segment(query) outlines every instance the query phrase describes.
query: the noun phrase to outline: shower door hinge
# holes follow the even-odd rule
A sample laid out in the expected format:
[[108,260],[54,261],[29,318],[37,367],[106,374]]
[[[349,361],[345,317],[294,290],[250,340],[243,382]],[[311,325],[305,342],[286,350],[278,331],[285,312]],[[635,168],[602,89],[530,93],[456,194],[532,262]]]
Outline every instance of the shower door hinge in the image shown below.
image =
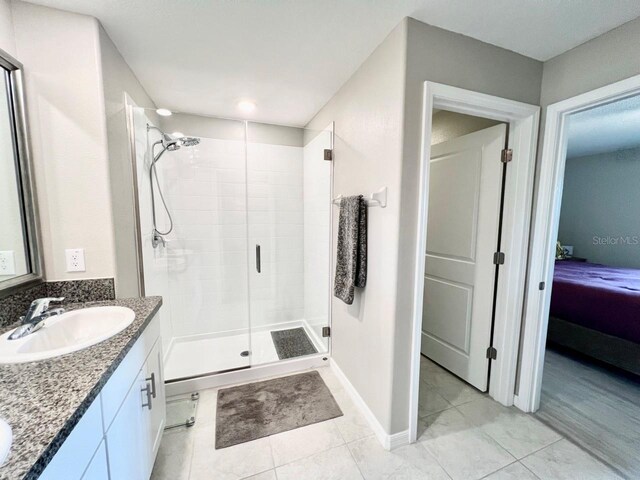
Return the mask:
[[328,161],[332,161],[333,159],[333,153],[332,149],[324,149],[324,160]]
[[502,252],[495,252],[494,255],[493,260],[493,264],[496,265],[501,265],[505,263],[505,254]]
[[488,347],[486,353],[486,358],[489,359],[496,360],[497,358],[497,350],[495,347],[491,346],[492,347]]
[[331,331],[330,327],[327,326],[322,328],[322,337],[330,337],[331,335]]
[[508,163],[512,161],[513,151],[512,149],[503,149],[501,153],[501,162],[504,163]]

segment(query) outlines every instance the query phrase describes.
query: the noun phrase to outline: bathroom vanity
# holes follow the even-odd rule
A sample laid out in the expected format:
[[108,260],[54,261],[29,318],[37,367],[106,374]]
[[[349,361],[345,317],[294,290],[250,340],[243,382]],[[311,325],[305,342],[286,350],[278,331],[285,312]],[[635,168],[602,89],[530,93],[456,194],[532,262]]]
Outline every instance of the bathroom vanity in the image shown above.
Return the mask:
[[165,424],[165,399],[159,319],[156,314],[162,303],[160,296],[64,306],[69,310],[98,306],[117,306],[130,308],[136,314],[133,322],[121,332],[98,344],[76,352],[42,361],[0,365],[0,415],[13,429],[13,441],[8,458],[0,470],[0,480],[34,479],[51,480],[144,480],[149,479]]

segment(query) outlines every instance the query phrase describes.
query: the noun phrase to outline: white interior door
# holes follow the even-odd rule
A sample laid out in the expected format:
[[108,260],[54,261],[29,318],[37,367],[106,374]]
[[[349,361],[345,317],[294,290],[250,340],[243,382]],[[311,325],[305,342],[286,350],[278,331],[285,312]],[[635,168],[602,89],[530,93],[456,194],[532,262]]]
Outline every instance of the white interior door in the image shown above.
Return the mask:
[[485,356],[490,343],[495,275],[493,256],[497,250],[502,180],[501,152],[506,143],[506,125],[501,124],[432,146],[431,151],[423,316],[422,353],[482,391],[487,391],[489,361]]

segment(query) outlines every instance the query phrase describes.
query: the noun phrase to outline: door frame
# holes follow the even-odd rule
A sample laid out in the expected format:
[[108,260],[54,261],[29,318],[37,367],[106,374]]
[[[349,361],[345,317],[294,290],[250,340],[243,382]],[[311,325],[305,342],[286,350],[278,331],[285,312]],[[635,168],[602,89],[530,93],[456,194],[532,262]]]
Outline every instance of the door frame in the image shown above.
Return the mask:
[[414,275],[414,290],[411,363],[409,423],[410,443],[417,440],[419,386],[420,382],[420,361],[426,241],[431,145],[432,112],[435,108],[502,121],[509,124],[508,148],[513,149],[513,159],[507,170],[504,205],[512,208],[504,208],[501,250],[507,255],[499,277],[493,342],[498,352],[497,359],[492,361],[489,388],[489,396],[506,406],[513,406],[522,311],[524,298],[530,223],[540,107],[447,85],[426,81],[424,85],[422,138],[419,179],[419,202]]
[[[539,407],[542,382],[549,312],[555,260],[555,244],[557,239],[566,159],[567,138],[567,119],[571,114],[624,98],[640,94],[640,75],[629,78],[573,97],[550,105],[546,109],[546,118],[534,217],[524,317],[524,329],[522,345],[519,390],[515,400],[515,406],[526,412],[535,412]],[[543,290],[540,290],[540,282],[544,282]]]

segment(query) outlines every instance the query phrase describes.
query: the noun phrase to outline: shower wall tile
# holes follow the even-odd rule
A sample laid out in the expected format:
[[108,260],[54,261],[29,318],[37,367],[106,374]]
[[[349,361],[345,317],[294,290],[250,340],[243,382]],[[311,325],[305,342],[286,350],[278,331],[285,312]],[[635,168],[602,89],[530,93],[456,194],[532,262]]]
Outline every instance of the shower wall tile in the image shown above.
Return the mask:
[[172,178],[174,183],[167,200],[174,217],[175,230],[170,236],[168,255],[183,259],[182,268],[169,271],[169,294],[172,298],[171,324],[174,336],[204,335],[233,330],[246,330],[248,326],[247,232],[245,164],[245,151],[243,142],[203,138],[197,148],[181,149],[168,155],[169,162],[163,167],[167,178]]

